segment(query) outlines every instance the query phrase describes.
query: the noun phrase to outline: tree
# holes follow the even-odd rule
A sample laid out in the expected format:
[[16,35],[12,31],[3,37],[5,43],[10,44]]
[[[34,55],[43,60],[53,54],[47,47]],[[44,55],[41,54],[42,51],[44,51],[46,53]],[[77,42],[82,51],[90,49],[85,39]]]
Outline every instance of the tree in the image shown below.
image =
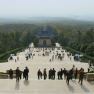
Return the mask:
[[78,29],[77,33],[78,31],[78,42],[81,42],[81,35],[82,35],[80,31]]
[[52,38],[51,41],[52,46],[55,46],[55,39]]
[[38,47],[38,38],[35,38],[33,42],[35,47]]
[[18,49],[21,45],[20,41],[21,37],[18,31],[16,31],[15,36],[15,40],[16,46]]
[[83,44],[80,49],[81,52],[85,53],[85,51],[88,45],[86,43],[85,45]]
[[92,56],[94,56],[94,43],[93,43],[89,45],[85,51],[86,54]]

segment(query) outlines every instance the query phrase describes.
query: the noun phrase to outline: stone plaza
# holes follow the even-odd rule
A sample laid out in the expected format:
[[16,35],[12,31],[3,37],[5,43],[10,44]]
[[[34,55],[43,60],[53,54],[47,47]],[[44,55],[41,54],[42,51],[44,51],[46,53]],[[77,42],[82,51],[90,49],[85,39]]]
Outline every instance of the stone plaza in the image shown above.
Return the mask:
[[[45,56],[41,55],[45,52],[45,49],[44,52],[42,48],[42,50],[37,49],[39,48],[34,48],[33,43],[31,43],[31,48],[32,54],[36,55],[32,57],[27,60],[26,60],[25,56],[29,50],[29,49],[25,49],[25,51],[21,52],[18,53],[17,56],[13,56],[13,60],[8,60],[8,62],[2,63],[0,63],[0,70],[1,72],[5,72],[11,68],[13,69],[11,70],[16,70],[16,69],[18,66],[21,71],[25,71],[24,70],[26,66],[29,68],[29,78],[30,79],[26,80],[22,78],[19,82],[16,82],[16,79],[0,79],[0,94],[68,94],[66,93],[70,94],[74,93],[79,94],[85,94],[87,93],[94,94],[94,83],[93,81],[89,81],[89,82],[84,79],[83,84],[84,85],[80,85],[78,82],[78,78],[76,81],[75,79],[71,80],[69,85],[66,84],[66,81],[63,76],[63,80],[58,80],[57,73],[62,67],[62,69],[66,68],[66,70],[70,70],[73,66],[74,64],[76,69],[76,66],[79,70],[81,67],[84,68],[84,71],[87,72],[87,68],[89,67],[88,63],[78,61],[74,61],[74,56],[71,55],[71,60],[69,59],[67,55],[69,53],[64,51],[66,50],[64,48],[63,50],[57,42],[56,45],[58,47],[60,47],[60,49],[54,48],[56,49],[50,51],[49,49],[46,50],[48,53],[49,51],[49,56]],[[47,72],[47,78],[45,81],[43,78],[39,80],[38,81],[37,72],[39,68],[43,73],[44,68],[46,68]],[[48,77],[48,71],[53,68],[55,68],[56,72],[56,75],[55,80],[49,80]],[[58,58],[54,58],[54,60],[50,62],[49,60],[52,59],[53,54],[56,55],[58,50],[58,53],[62,54],[62,50],[64,54],[65,54],[63,59],[62,60],[58,60]],[[15,58],[16,60],[18,56],[19,57],[19,61],[15,62]]]

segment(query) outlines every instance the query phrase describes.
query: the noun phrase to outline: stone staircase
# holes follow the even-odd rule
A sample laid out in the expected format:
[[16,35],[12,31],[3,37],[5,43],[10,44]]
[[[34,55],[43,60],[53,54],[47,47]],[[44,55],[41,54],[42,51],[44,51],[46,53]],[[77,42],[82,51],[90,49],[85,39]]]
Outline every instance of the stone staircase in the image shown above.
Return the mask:
[[16,79],[0,79],[0,94],[65,94],[70,93],[70,94],[74,93],[78,94],[78,93],[82,94],[91,93],[89,94],[94,94],[94,82],[88,82],[84,80],[83,85],[80,85],[78,82],[78,80],[74,80],[73,78],[72,82],[70,79],[70,84],[68,85],[66,84],[66,80],[45,80],[41,79],[43,80],[32,79],[26,80],[22,79],[18,82],[16,82]]

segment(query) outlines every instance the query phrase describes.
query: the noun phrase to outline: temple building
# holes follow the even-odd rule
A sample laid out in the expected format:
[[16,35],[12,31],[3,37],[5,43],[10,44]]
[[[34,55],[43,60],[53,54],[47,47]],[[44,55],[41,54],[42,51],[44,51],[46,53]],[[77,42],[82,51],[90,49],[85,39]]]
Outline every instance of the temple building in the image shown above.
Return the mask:
[[48,31],[42,31],[35,36],[39,39],[38,44],[39,47],[51,47],[51,38],[55,36],[54,35]]

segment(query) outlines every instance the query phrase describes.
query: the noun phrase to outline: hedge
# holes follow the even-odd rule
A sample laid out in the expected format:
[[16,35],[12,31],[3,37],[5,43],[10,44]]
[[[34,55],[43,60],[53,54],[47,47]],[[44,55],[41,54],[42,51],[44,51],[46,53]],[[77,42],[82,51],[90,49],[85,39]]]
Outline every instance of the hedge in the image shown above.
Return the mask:
[[15,49],[11,51],[9,51],[3,54],[0,54],[0,61],[3,62],[4,60],[4,62],[9,58],[10,54],[15,54],[15,56],[18,51],[22,51],[23,47],[21,47],[16,49]]
[[84,53],[78,51],[68,47],[63,47],[68,51],[70,51],[73,55],[78,54],[83,54],[85,56],[83,57],[89,60],[90,58],[92,63],[94,66],[94,57],[89,56]]

